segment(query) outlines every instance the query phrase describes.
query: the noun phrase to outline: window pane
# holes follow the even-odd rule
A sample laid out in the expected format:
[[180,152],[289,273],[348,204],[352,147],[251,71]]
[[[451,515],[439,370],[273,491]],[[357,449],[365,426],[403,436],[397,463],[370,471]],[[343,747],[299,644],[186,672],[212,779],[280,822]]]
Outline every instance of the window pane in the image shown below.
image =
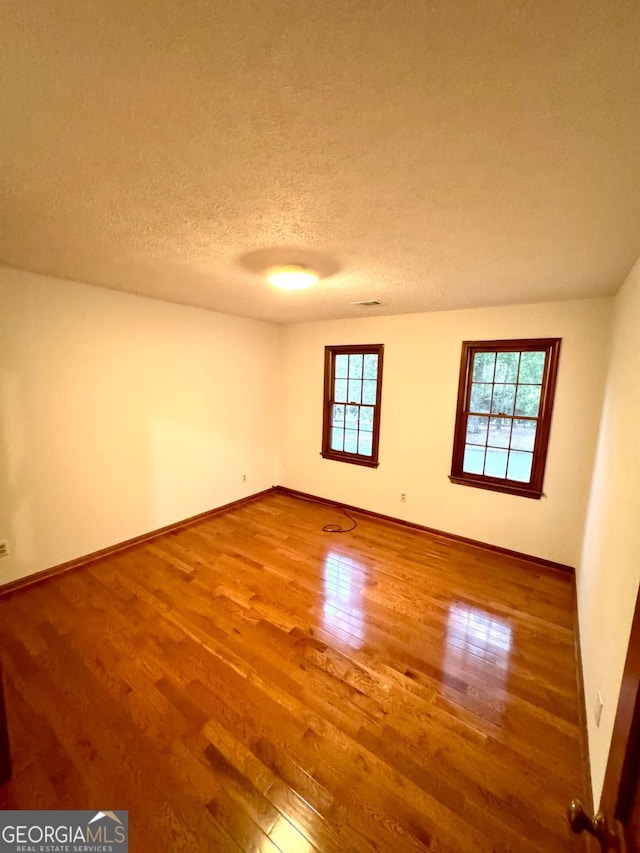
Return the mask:
[[372,432],[366,432],[360,431],[358,442],[358,453],[362,455],[371,456],[372,452],[373,439]]
[[348,363],[348,356],[344,354],[336,355],[335,362],[335,377],[347,379]]
[[363,374],[365,379],[377,379],[378,367],[378,356],[373,354],[366,354],[364,358]]
[[501,352],[497,354],[495,374],[495,382],[500,383],[515,383],[518,375],[518,370],[520,353],[516,352]]
[[534,417],[538,415],[541,390],[541,386],[537,385],[518,385],[515,410],[516,415],[526,415]]
[[483,470],[485,453],[485,449],[480,447],[469,445],[465,445],[465,449],[463,465],[463,472],[477,474],[482,474]]
[[507,458],[508,454],[507,450],[489,449],[487,451],[484,474],[492,477],[505,478],[507,467]]
[[335,382],[334,401],[339,402],[346,402],[347,392],[347,380],[336,379]]
[[358,430],[346,429],[345,433],[344,452],[357,453],[357,442]]
[[345,409],[344,405],[333,405],[332,420],[332,425],[337,426],[343,427],[344,425]]
[[340,428],[332,428],[331,435],[331,449],[341,451],[343,450],[344,434],[344,430]]
[[511,451],[509,457],[508,471],[507,475],[509,479],[525,482],[530,482],[531,474],[533,454],[519,451]]
[[469,444],[478,445],[486,445],[488,422],[488,417],[469,416],[467,422],[466,442]]
[[492,352],[486,353],[476,353],[474,357],[473,374],[473,382],[492,382],[493,380],[496,354]]
[[374,380],[363,380],[362,403],[374,405],[376,402],[376,392],[377,382]]
[[537,425],[535,421],[522,421],[514,420],[513,425],[511,443],[511,447],[516,450],[533,451],[536,433]]
[[514,409],[515,394],[516,386],[511,384],[497,384],[493,386],[493,398],[491,406],[492,413],[501,414],[512,414]]
[[363,362],[363,355],[349,355],[349,379],[362,378]]
[[360,408],[359,426],[360,430],[372,432],[373,430],[373,415],[374,411],[373,407],[368,407],[364,406]]
[[545,355],[545,351],[538,351],[534,352],[521,352],[519,380],[518,378],[519,383],[527,383],[540,384],[542,383]]
[[357,406],[346,406],[346,428],[357,429],[358,427],[358,421],[359,411]]
[[488,440],[488,444],[494,447],[507,448],[510,446],[511,427],[512,421],[508,418],[492,418],[490,423]]
[[361,403],[362,383],[360,380],[355,380],[349,379],[348,384],[348,403]]
[[475,412],[489,412],[491,403],[491,394],[492,386],[489,384],[479,384],[473,383],[472,386],[470,402],[470,411]]

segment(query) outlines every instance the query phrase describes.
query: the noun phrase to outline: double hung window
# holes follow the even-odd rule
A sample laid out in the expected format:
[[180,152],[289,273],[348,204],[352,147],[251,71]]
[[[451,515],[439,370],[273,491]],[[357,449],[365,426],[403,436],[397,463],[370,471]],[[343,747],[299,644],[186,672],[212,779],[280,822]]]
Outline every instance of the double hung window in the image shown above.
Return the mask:
[[451,476],[452,482],[540,499],[542,492],[560,347],[560,338],[473,342],[463,342]]
[[322,454],[325,458],[373,467],[378,466],[378,456],[382,373],[384,348],[382,345],[325,346],[324,401]]

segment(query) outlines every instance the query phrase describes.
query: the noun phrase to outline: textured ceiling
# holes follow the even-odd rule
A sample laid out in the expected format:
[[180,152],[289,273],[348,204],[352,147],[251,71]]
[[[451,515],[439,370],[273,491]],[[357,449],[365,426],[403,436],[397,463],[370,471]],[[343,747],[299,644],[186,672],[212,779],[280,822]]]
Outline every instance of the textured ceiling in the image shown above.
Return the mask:
[[[0,264],[233,313],[282,322],[363,315],[351,302],[377,298],[384,304],[369,313],[397,313],[613,294],[640,253],[640,5],[634,0],[450,0],[65,0],[5,0],[0,7]],[[240,261],[245,252],[282,247],[321,252],[338,271],[307,292],[277,293]]]

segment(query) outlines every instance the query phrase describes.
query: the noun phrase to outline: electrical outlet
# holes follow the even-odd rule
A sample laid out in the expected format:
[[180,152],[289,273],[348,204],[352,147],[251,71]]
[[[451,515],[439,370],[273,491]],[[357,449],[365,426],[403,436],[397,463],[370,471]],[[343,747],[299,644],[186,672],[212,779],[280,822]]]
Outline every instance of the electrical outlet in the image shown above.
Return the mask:
[[8,540],[0,540],[0,557],[5,557],[9,555],[9,545]]
[[247,480],[247,475],[245,472],[242,476],[242,482],[246,482]]
[[598,690],[596,702],[594,709],[594,715],[597,728],[600,726],[601,718],[604,704],[604,700],[601,692]]
[[400,496],[400,501],[403,502],[407,502],[407,493],[402,492]]

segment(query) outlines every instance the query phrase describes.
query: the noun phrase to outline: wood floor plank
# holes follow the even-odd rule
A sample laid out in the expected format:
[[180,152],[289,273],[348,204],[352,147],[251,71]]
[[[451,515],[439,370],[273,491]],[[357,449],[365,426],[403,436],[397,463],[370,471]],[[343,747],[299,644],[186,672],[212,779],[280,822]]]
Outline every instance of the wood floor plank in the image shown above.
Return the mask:
[[323,525],[340,517],[335,509],[273,492],[264,498],[0,599],[0,641],[14,769],[14,779],[0,790],[0,808],[128,808],[132,851],[272,851],[304,853],[439,851],[443,853],[524,853],[584,850],[583,840],[570,834],[563,811],[581,785],[571,579],[567,574],[381,520],[358,516],[356,530],[339,535],[322,532]]

